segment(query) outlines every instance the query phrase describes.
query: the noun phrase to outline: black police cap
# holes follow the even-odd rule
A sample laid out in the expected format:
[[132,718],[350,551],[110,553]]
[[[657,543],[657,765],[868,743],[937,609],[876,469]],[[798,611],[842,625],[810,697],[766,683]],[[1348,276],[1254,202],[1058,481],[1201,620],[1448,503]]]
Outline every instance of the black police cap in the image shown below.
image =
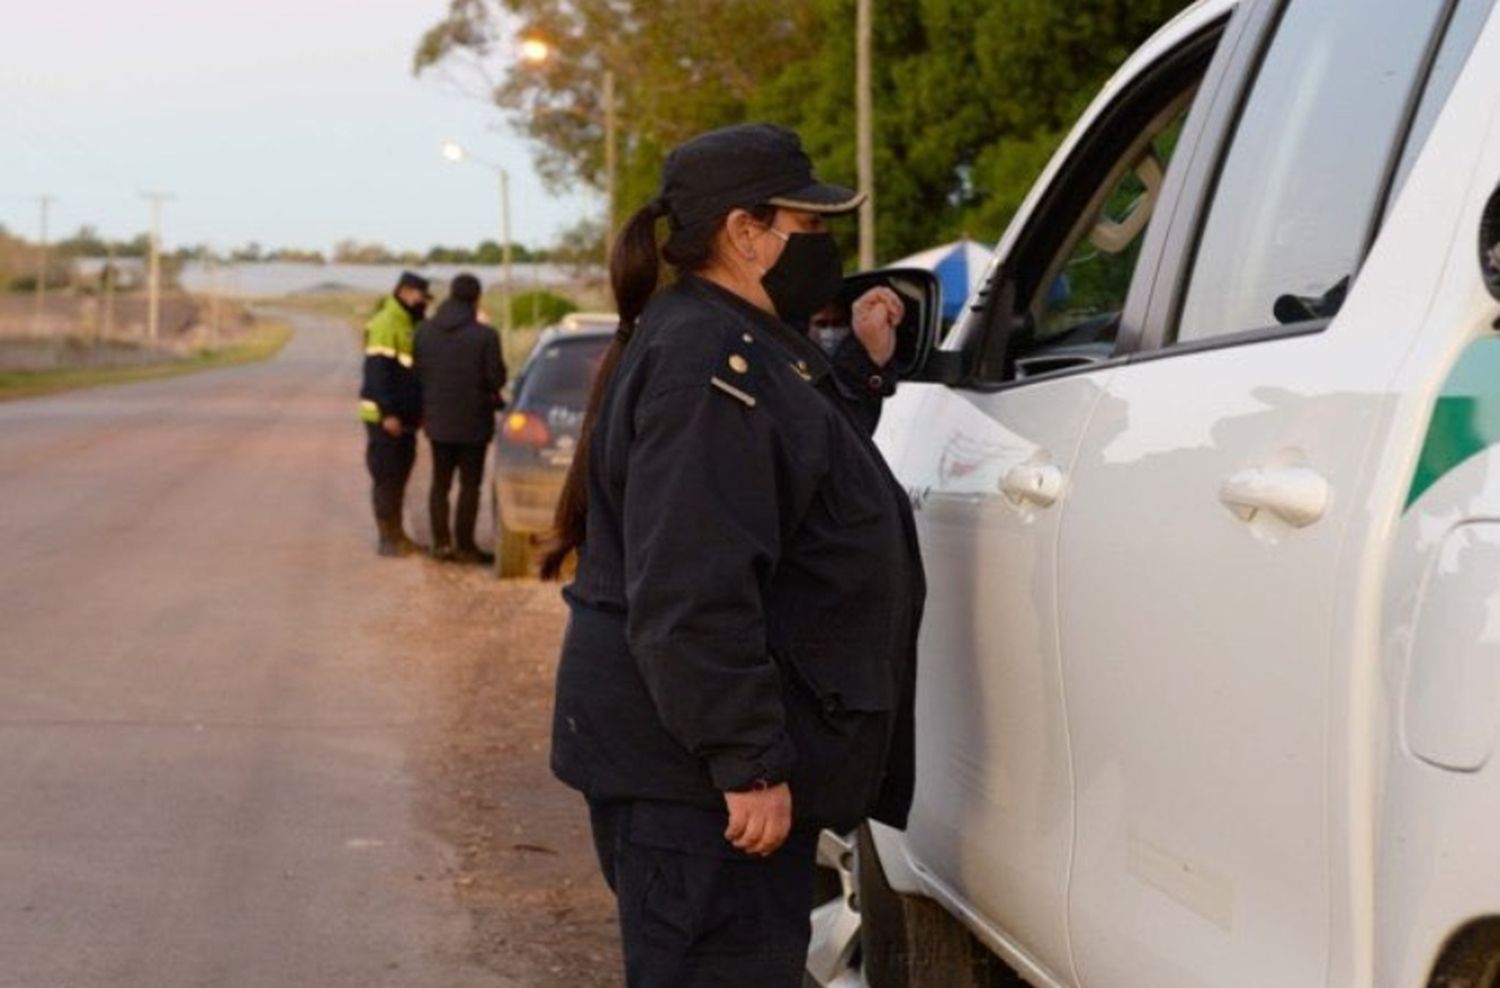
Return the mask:
[[430,283],[428,279],[408,270],[404,270],[400,274],[395,290],[397,292],[404,288],[411,287],[419,289],[429,299],[433,297],[430,288]]
[[824,214],[843,214],[857,209],[866,196],[851,189],[818,181],[798,136],[788,128],[767,124],[742,124],[707,132],[682,144],[670,153],[664,165],[660,198],[666,206],[674,228],[683,229],[714,220],[733,209],[765,204]]

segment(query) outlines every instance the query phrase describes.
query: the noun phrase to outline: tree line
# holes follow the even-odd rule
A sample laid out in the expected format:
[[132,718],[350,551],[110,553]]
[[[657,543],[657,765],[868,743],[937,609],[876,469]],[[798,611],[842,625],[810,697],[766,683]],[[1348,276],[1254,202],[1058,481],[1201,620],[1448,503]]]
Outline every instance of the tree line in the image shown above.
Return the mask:
[[[777,122],[798,129],[825,178],[853,186],[855,178],[854,35],[855,0],[448,0],[447,12],[417,42],[414,71],[440,72],[498,104],[536,144],[542,177],[559,190],[577,182],[604,187],[602,75],[614,74],[621,127],[618,220],[653,195],[665,150],[699,131],[747,119]],[[1182,0],[880,0],[875,3],[873,57],[878,256],[884,262],[966,234],[987,242],[997,238],[1077,115],[1127,54],[1184,5]],[[542,36],[556,55],[538,68],[515,56],[520,37]]]
[[[182,245],[163,251],[162,256],[179,262],[216,260],[250,263],[268,262],[402,264],[461,264],[498,265],[504,260],[502,244],[489,238],[474,246],[434,245],[426,251],[397,250],[378,243],[347,239],[339,241],[330,251],[292,247],[265,248],[255,240],[227,251],[215,250],[206,244]],[[57,276],[61,277],[69,261],[87,258],[145,259],[150,253],[150,237],[145,231],[127,239],[105,238],[94,226],[84,225],[71,235],[52,241],[47,247],[50,263],[59,264]],[[514,263],[578,263],[583,257],[585,247],[574,234],[566,234],[553,246],[537,250],[515,242],[510,246]],[[33,271],[39,263],[40,245],[0,226],[0,266],[6,271]],[[597,238],[596,232],[582,235]]]

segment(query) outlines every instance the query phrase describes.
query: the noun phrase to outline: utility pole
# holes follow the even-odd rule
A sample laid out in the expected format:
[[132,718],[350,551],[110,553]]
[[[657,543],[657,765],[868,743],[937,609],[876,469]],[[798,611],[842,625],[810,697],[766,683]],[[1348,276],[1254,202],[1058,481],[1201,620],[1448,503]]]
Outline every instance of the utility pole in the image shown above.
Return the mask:
[[859,265],[862,270],[873,269],[876,263],[873,140],[872,49],[873,22],[872,0],[857,0],[856,23],[856,112],[857,174],[858,190],[867,196],[859,211]]
[[104,273],[104,295],[103,337],[109,340],[113,335],[115,292],[117,276],[113,243],[106,238],[106,265]]
[[505,342],[509,343],[513,326],[512,241],[510,211],[509,178],[507,169],[498,169],[500,185],[501,204],[502,264],[502,327]]
[[606,68],[603,74],[602,87],[603,93],[605,132],[605,168],[606,198],[604,240],[604,262],[607,271],[616,225],[617,167],[617,116],[614,71]]
[[217,349],[220,335],[220,273],[217,257],[211,248],[207,254],[207,262],[209,277],[209,350]]
[[[612,69],[607,67],[602,72],[601,97],[604,131],[605,210],[603,236],[604,261],[607,269],[616,226],[616,211],[618,156],[617,138],[618,126],[616,99],[616,78]],[[555,60],[558,56],[557,46],[543,36],[533,35],[522,40],[519,54],[523,63],[540,68]]]
[[44,317],[46,288],[48,273],[48,222],[50,205],[55,201],[55,197],[43,194],[37,197],[40,209],[39,255],[36,288],[36,306],[34,332],[39,336],[44,334],[43,321]]
[[161,193],[141,193],[151,204],[151,225],[148,276],[148,339],[153,344],[158,342],[160,326],[160,248],[161,244],[160,227],[161,203],[171,200],[172,196]]

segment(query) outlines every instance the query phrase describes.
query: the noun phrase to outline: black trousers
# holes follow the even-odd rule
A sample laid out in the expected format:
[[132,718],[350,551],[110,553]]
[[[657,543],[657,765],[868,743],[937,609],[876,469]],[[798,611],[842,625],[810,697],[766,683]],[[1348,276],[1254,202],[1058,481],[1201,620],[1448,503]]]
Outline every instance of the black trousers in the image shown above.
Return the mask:
[[488,444],[461,444],[432,441],[433,475],[429,498],[429,506],[434,546],[452,545],[454,541],[449,522],[449,496],[454,472],[458,473],[460,483],[456,516],[456,544],[461,549],[474,550],[480,495]]
[[801,988],[809,941],[817,833],[795,832],[784,846],[766,859],[740,853],[724,837],[728,813],[661,801],[589,801],[593,834],[604,876],[617,897],[628,988]]
[[414,466],[416,453],[415,433],[405,432],[399,437],[391,437],[378,424],[366,423],[367,435],[366,464],[372,480],[372,501],[376,520],[383,532],[388,528],[398,531],[402,528],[402,514],[405,489]]

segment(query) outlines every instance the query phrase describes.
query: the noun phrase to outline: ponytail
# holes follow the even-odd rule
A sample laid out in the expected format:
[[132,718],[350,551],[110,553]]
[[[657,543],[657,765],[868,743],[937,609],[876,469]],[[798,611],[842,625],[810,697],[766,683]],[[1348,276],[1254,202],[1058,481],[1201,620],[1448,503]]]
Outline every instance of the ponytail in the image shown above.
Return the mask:
[[[542,579],[558,579],[568,558],[584,541],[587,510],[587,475],[592,433],[605,394],[639,318],[657,287],[663,259],[681,273],[703,270],[713,259],[715,238],[731,209],[707,222],[673,228],[665,244],[658,246],[655,223],[670,214],[666,203],[657,198],[632,215],[613,245],[609,264],[611,285],[620,318],[619,326],[599,368],[589,398],[575,453],[556,509],[552,537],[548,540],[539,569]],[[778,209],[761,203],[748,208],[751,216],[769,227]]]
[[593,383],[574,456],[556,508],[553,533],[540,563],[540,575],[545,580],[558,579],[568,558],[584,541],[587,506],[588,459],[593,428],[606,392],[638,320],[658,285],[661,264],[655,223],[668,213],[665,204],[657,198],[633,214],[612,247],[609,266],[610,281],[620,319],[615,337],[606,351]]

